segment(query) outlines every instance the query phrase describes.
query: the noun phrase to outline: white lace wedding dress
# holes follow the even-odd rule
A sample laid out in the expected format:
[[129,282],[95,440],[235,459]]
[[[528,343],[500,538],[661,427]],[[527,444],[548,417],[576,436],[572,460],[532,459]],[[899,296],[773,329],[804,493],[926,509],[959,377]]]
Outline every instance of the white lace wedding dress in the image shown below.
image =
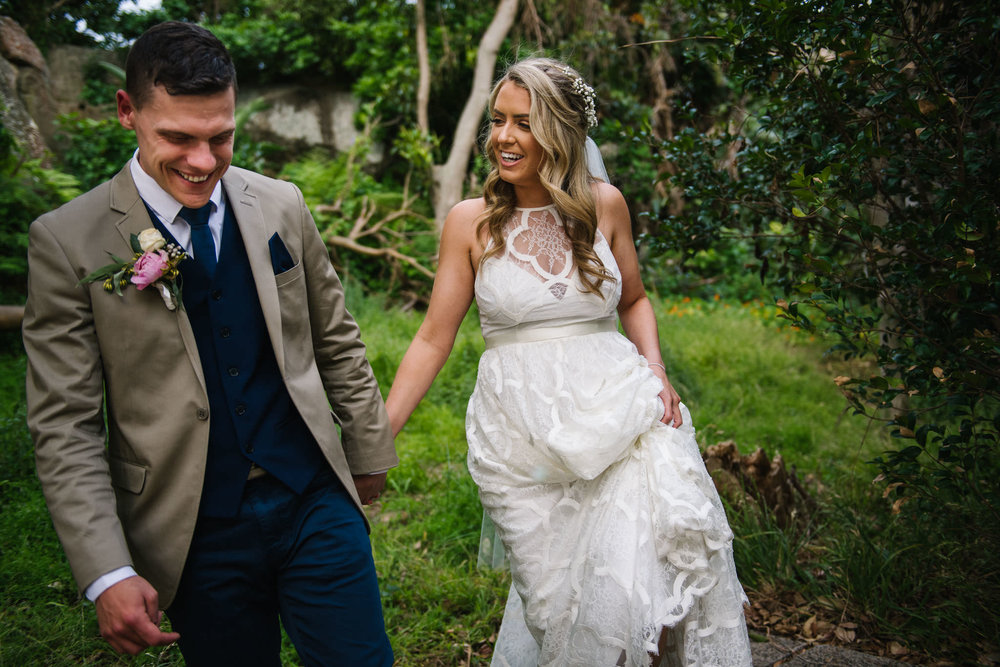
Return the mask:
[[[581,291],[559,214],[551,207],[517,210],[508,227],[505,251],[483,263],[474,285],[486,347],[467,412],[468,466],[510,561],[513,583],[492,664],[511,667],[648,665],[664,627],[669,629],[662,665],[751,665],[742,605],[744,597],[732,560],[732,534],[717,494],[699,454],[687,408],[682,408],[684,423],[678,430],[662,424],[661,384],[631,342],[616,330],[616,307],[620,297],[620,281],[602,283],[603,298]],[[618,278],[617,264],[600,232],[594,248],[607,268]]]

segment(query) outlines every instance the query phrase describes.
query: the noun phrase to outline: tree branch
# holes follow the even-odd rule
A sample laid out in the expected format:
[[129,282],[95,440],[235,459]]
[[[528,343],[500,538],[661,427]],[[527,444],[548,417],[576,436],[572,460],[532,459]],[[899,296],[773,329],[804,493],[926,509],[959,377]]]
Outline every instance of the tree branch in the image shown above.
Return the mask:
[[452,206],[460,200],[468,168],[469,159],[476,141],[484,109],[487,104],[499,49],[514,22],[518,5],[517,0],[500,0],[495,15],[480,41],[476,61],[472,86],[455,131],[451,150],[445,165],[434,166],[434,181],[436,186],[435,217],[437,228],[440,233],[445,217]]

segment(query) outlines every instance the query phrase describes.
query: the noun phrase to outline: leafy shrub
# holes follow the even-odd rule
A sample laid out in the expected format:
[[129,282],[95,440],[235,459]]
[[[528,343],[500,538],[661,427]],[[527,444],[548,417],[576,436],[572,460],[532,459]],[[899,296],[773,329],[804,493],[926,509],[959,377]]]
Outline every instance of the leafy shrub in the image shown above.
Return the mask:
[[33,220],[43,213],[67,201],[79,193],[77,181],[73,177],[59,171],[41,166],[41,161],[26,159],[5,127],[0,124],[0,302],[22,303],[26,294],[28,227]]
[[97,119],[83,117],[75,112],[58,117],[59,138],[67,144],[62,152],[62,166],[76,177],[84,191],[89,190],[110,178],[119,171],[135,151],[135,140],[133,132],[122,127],[116,118]]
[[281,176],[299,185],[324,238],[333,251],[333,258],[343,276],[362,283],[367,291],[410,301],[425,297],[430,278],[429,269],[437,249],[437,234],[426,203],[409,194],[406,187],[398,187],[388,179],[377,180],[359,166],[367,150],[368,135],[363,135],[351,152],[331,157],[319,149],[283,168]]
[[[847,358],[868,358],[877,363],[837,380],[854,409],[886,421],[897,443],[875,459],[891,507],[921,535],[942,523],[965,527],[987,554],[1000,548],[1000,314],[1000,228],[997,223],[1000,206],[1000,80],[994,64],[1000,57],[996,16],[984,4],[967,4],[948,12],[933,3],[913,3],[715,2],[705,11],[727,17],[715,33],[733,46],[728,73],[746,107],[739,131],[684,132],[655,148],[682,167],[667,183],[683,191],[687,204],[681,214],[660,216],[660,237],[693,255],[725,243],[734,230],[753,247],[754,270],[784,294],[779,303],[788,318],[807,330],[822,328],[836,336],[835,351]],[[980,579],[987,594],[948,600],[954,617],[994,619],[978,627],[996,627],[997,575],[967,568],[977,559],[955,560],[944,536],[921,560]]]

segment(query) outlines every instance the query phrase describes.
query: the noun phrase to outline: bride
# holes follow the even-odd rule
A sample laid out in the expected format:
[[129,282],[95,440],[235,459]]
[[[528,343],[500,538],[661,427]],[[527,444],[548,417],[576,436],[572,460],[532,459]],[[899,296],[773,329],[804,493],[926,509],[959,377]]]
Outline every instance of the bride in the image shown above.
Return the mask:
[[404,356],[387,399],[390,420],[398,433],[447,359],[460,323],[475,297],[486,345],[467,413],[468,465],[485,508],[510,559],[512,586],[494,654],[493,664],[514,667],[537,666],[751,665],[742,605],[745,599],[732,560],[732,532],[697,447],[689,413],[668,380],[661,357],[654,312],[642,286],[626,202],[616,188],[589,175],[585,153],[587,130],[596,123],[594,92],[573,69],[557,61],[535,57],[512,65],[492,90],[489,108],[491,129],[484,148],[492,167],[481,198],[462,201],[449,212],[442,234],[439,265],[426,318]]

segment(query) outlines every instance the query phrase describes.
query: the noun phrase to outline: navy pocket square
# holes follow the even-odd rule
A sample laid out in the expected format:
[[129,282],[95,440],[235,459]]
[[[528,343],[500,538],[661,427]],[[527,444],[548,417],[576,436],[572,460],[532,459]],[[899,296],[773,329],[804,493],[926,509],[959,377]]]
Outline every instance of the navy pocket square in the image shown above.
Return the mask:
[[275,275],[282,273],[294,267],[295,262],[278,234],[274,233],[271,237],[268,242],[273,271]]

